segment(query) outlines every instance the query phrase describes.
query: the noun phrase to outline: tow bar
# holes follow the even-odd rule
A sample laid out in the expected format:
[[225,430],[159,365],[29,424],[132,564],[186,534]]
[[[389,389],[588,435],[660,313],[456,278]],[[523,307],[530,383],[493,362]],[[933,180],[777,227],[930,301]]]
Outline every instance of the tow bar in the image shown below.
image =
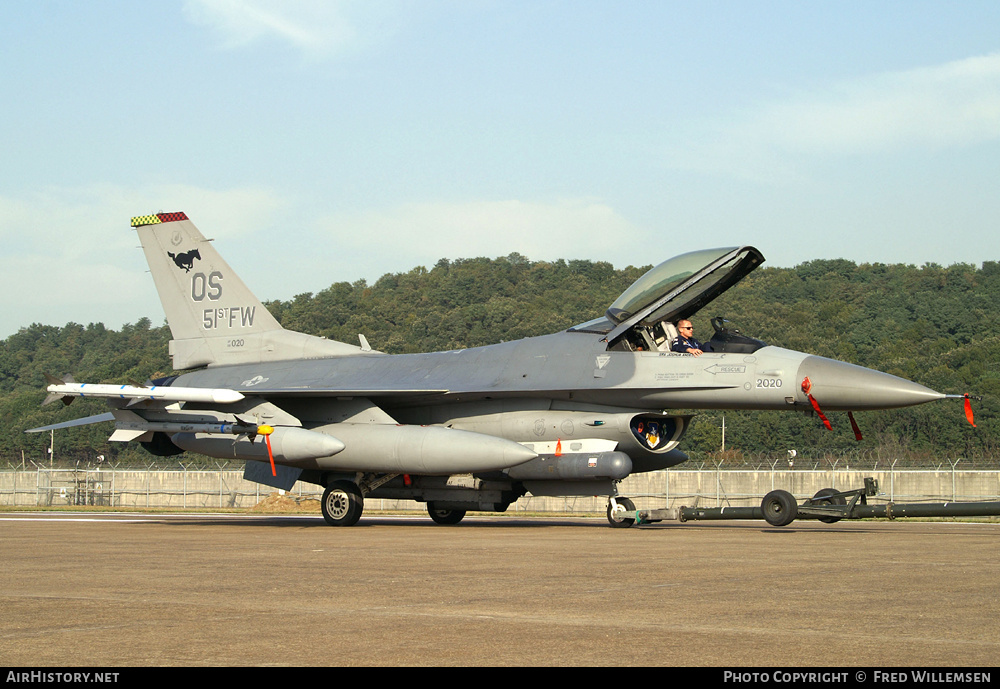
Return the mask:
[[878,494],[878,480],[870,477],[864,479],[865,488],[839,492],[832,488],[823,489],[799,505],[791,493],[783,490],[774,490],[765,495],[759,507],[733,507],[703,508],[682,506],[678,508],[643,510],[635,510],[635,524],[651,523],[672,519],[681,521],[712,520],[763,519],[773,526],[785,526],[797,519],[816,519],[825,523],[835,523],[843,519],[854,519],[924,517],[953,517],[1000,516],[1000,502],[888,503],[869,505],[867,499]]

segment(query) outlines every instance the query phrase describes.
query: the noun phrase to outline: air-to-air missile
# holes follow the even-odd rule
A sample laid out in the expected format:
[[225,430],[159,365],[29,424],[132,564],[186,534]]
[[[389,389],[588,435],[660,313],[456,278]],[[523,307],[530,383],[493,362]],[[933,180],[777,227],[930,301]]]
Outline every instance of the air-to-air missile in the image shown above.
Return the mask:
[[49,394],[43,402],[43,406],[57,400],[62,400],[66,405],[78,397],[118,399],[138,401],[146,400],[191,402],[221,404],[231,404],[244,399],[244,395],[232,389],[156,386],[149,387],[128,385],[75,383],[71,378],[65,382],[47,374],[48,385],[46,389]]

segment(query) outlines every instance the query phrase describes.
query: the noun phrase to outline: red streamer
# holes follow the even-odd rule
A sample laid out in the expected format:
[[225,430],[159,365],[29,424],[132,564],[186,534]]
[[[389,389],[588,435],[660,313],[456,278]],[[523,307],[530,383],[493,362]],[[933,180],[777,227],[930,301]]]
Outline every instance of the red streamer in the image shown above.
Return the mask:
[[862,441],[863,439],[861,432],[853,416],[853,412],[849,411],[848,416],[857,441]]
[[967,392],[965,395],[964,405],[966,418],[973,427],[977,427],[974,421],[973,411],[971,405],[970,396]]
[[805,377],[801,385],[802,390],[805,393],[813,408],[827,429],[832,431],[832,425],[822,411],[818,403],[810,393],[811,387],[811,382],[808,377]]
[[266,434],[265,439],[269,458],[272,471],[272,476],[276,476],[276,469],[274,461],[273,456],[270,439],[270,434]]

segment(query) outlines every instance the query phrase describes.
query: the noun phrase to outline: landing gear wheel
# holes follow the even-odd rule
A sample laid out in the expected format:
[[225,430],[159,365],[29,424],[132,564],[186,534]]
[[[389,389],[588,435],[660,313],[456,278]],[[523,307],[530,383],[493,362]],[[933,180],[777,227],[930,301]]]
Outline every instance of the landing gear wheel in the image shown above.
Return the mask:
[[[815,505],[846,505],[846,499],[842,496],[832,497],[839,492],[832,488],[820,489],[813,497],[811,502]],[[840,521],[842,517],[826,516],[819,517],[819,521],[830,524]]]
[[466,510],[448,509],[438,509],[432,501],[427,504],[428,512],[433,521],[438,524],[447,525],[457,524],[463,519],[466,514]]
[[797,502],[791,494],[783,490],[776,490],[766,494],[761,503],[761,510],[766,521],[773,526],[784,526],[791,523],[797,517]]
[[321,503],[323,517],[330,526],[352,526],[358,522],[363,510],[363,497],[357,485],[349,481],[335,481],[326,488]]
[[634,515],[635,511],[634,503],[628,498],[618,497],[616,500],[619,509],[615,510],[609,499],[607,510],[607,518],[612,528],[628,528],[634,525],[635,521]]

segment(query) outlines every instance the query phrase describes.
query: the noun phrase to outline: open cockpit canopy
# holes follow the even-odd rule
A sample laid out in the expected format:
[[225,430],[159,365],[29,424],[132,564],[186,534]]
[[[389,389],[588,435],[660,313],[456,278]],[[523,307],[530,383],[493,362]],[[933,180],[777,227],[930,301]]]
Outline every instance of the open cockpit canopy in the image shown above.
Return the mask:
[[672,322],[690,317],[734,285],[764,261],[763,255],[753,246],[742,246],[702,250],[688,253],[672,258],[652,268],[622,293],[606,311],[606,317],[614,326],[607,338],[612,343],[622,334],[634,326],[651,327],[663,321]]

